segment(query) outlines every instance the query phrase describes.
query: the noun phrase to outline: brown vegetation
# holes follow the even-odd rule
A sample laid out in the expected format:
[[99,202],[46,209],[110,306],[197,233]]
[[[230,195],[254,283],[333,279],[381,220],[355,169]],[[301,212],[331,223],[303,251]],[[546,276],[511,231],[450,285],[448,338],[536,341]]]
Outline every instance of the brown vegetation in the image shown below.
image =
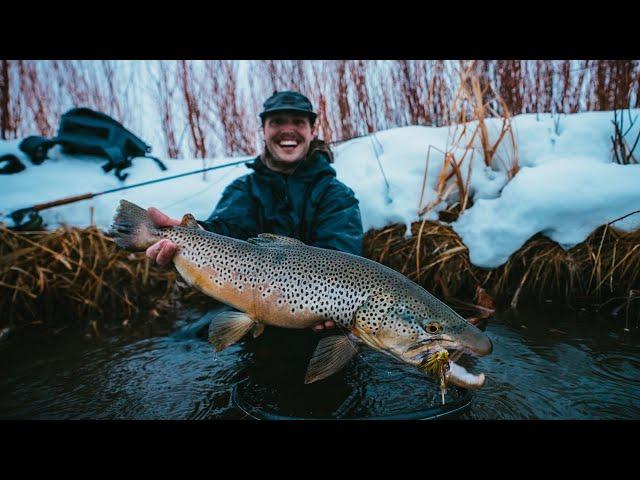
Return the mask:
[[[506,172],[508,179],[514,178],[519,169],[519,164],[516,140],[508,107],[500,95],[495,92],[486,80],[486,74],[478,71],[477,62],[470,62],[467,66],[461,61],[459,88],[454,97],[450,109],[452,119],[445,151],[440,150],[432,145],[428,146],[418,209],[419,216],[424,215],[437,205],[444,201],[451,205],[447,213],[454,215],[446,220],[451,221],[472,205],[469,188],[472,171],[472,160],[476,154],[481,156],[486,166]],[[423,202],[432,150],[438,151],[445,156],[435,187],[436,198],[424,206]],[[493,133],[488,122],[492,118],[501,125],[499,131]],[[500,115],[492,105],[501,110]],[[455,196],[455,201],[451,201],[451,196]]]
[[133,254],[117,248],[114,243],[95,227],[62,229],[51,232],[15,232],[0,226],[0,327],[18,327],[35,323],[56,326],[60,324],[77,324],[85,327],[109,324],[135,325],[141,314],[157,316],[174,305],[179,297],[188,299],[195,295],[191,289],[181,289],[172,270],[151,267],[144,254]]
[[[330,142],[337,142],[383,129],[412,125],[441,126],[451,124],[460,112],[454,104],[461,87],[459,74],[469,67],[469,62],[402,60],[380,61],[369,60],[303,61],[299,60],[219,61],[159,61],[137,62],[97,61],[22,61],[4,60],[0,66],[0,132],[6,138],[24,137],[31,134],[52,135],[62,113],[75,105],[95,108],[113,116],[138,134],[143,124],[152,124],[163,140],[164,155],[170,158],[254,154],[260,146],[258,114],[262,103],[274,90],[297,89],[307,94],[318,109],[321,138]],[[502,117],[524,113],[572,113],[583,111],[620,109],[640,106],[640,60],[484,60],[475,62],[466,76],[477,79],[482,99],[478,104]],[[158,115],[140,116],[143,95],[150,95]]]
[[[624,310],[627,316],[640,294],[640,232],[624,233],[607,226],[598,229],[584,242],[567,251],[541,234],[531,239],[501,267],[489,271],[470,264],[467,247],[450,227],[437,222],[423,221],[412,224],[412,237],[405,238],[404,226],[397,225],[366,233],[365,255],[402,273],[441,298],[481,319],[494,311],[493,298],[500,304],[515,307],[523,300],[552,301],[573,305],[607,306],[610,310]],[[16,232],[0,227],[0,309],[3,313],[0,328],[10,326],[14,328],[35,323],[57,326],[62,323],[95,328],[107,325],[134,325],[147,317],[163,315],[180,303],[200,307],[212,301],[180,282],[174,270],[152,266],[143,254],[133,254],[117,248],[114,243],[95,227],[62,229],[51,232]]]
[[522,298],[557,301],[572,305],[581,304],[600,305],[606,302],[627,302],[640,287],[640,231],[626,233],[606,225],[596,230],[583,242],[568,251],[546,237],[537,234],[510,257],[507,263],[495,269],[483,269],[470,264],[467,248],[451,227],[427,220],[412,224],[412,237],[405,238],[405,226],[397,225],[366,234],[365,255],[402,273],[442,298],[458,298],[469,301],[479,287],[504,305],[516,306]]

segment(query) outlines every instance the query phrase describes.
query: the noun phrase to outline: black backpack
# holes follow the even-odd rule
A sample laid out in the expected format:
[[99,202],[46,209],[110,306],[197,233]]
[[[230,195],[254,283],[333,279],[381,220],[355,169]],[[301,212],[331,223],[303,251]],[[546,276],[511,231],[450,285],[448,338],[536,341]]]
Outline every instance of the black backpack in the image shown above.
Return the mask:
[[102,168],[106,172],[113,170],[115,174],[120,180],[124,180],[129,174],[121,172],[132,165],[131,160],[136,157],[145,157],[153,159],[163,171],[168,168],[157,158],[147,154],[152,150],[150,146],[128,130],[121,124],[106,114],[86,108],[75,108],[62,115],[57,136],[51,139],[35,136],[25,138],[18,147],[29,156],[34,164],[40,164],[46,159],[48,150],[55,144],[60,144],[66,154],[88,154],[106,157],[108,161]]

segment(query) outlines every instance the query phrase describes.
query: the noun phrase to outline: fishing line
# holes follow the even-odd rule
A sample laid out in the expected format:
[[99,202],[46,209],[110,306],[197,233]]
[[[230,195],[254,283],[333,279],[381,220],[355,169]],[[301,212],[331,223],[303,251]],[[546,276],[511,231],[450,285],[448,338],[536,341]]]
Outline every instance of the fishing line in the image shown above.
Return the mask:
[[351,146],[357,145],[357,142],[350,143],[353,141],[351,140],[364,139],[370,136],[370,134],[365,134],[367,135],[362,135],[353,137],[345,140],[340,140],[328,143],[328,145],[336,145],[334,154],[335,158],[342,154],[344,150],[348,149]]
[[358,383],[353,389],[349,395],[341,404],[335,411],[335,417],[339,419],[344,418],[348,418],[347,415],[353,408],[357,403],[357,398],[364,398],[364,385]]
[[234,404],[244,413],[244,416],[240,418],[242,420],[247,417],[249,417],[254,420],[261,420],[261,419],[252,415],[243,408],[240,403],[239,403]]
[[[461,396],[458,400],[454,400],[450,403],[448,408],[438,406],[434,406],[421,410],[405,413],[368,417],[341,417],[353,420],[432,420],[449,417],[463,412],[470,408],[473,397],[472,391],[463,389],[455,388],[461,391]],[[244,382],[241,382],[233,387],[231,399],[232,403],[248,416],[256,420],[322,420],[322,417],[309,417],[287,416],[263,409],[246,401],[244,393],[240,393],[240,387],[242,387]],[[325,418],[341,418],[334,415]],[[357,388],[361,390],[365,387],[361,385]],[[247,410],[254,410],[255,415]],[[338,415],[344,413],[339,410]]]
[[161,207],[161,209],[167,209],[177,205],[187,200],[194,198],[210,189],[219,183],[223,180],[230,176],[233,171],[232,169],[230,172],[223,176],[218,179],[210,185],[206,187],[200,191],[192,195],[183,198],[171,204]]
[[24,208],[11,212],[7,216],[11,218],[17,229],[24,229],[23,221],[28,217],[27,222],[32,223],[38,221],[38,226],[42,225],[42,219],[37,212],[51,208],[94,198],[98,196],[153,184],[195,174],[248,163],[253,159],[248,157],[248,159],[236,161],[188,172],[165,177],[158,178],[139,183],[110,189],[95,193],[87,193],[64,198]]
[[166,205],[161,206],[160,209],[163,210],[168,209],[175,206],[180,204],[187,200],[189,200],[196,197],[205,192],[214,186],[215,185],[210,185],[192,195],[187,196],[180,199],[173,203]]

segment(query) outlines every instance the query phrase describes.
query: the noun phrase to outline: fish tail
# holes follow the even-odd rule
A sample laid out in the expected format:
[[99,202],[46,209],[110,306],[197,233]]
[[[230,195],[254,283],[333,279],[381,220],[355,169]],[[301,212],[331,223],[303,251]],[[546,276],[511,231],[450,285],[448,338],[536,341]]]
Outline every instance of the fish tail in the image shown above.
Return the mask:
[[132,203],[125,200],[121,200],[114,218],[109,235],[114,238],[117,245],[122,248],[133,251],[143,251],[151,245],[161,239],[160,231],[154,223],[146,210]]

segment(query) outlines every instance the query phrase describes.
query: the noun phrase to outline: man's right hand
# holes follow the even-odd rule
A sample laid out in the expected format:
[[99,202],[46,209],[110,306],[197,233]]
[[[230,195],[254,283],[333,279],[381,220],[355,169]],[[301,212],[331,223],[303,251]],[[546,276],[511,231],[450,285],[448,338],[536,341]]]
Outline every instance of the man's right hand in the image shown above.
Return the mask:
[[[178,247],[175,243],[168,239],[162,239],[149,247],[146,251],[147,257],[161,266],[166,266],[170,264],[177,251]],[[180,225],[180,220],[173,219],[160,211],[154,207],[150,207],[148,210],[149,215],[155,224],[160,227]]]

